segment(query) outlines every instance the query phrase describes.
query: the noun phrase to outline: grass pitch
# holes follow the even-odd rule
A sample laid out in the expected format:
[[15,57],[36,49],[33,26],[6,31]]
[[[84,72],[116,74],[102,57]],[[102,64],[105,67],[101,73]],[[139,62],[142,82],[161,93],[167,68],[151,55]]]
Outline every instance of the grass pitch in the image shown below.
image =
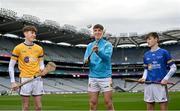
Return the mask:
[[[88,95],[86,94],[61,94],[57,95],[44,95],[42,100],[43,102],[43,110],[88,110],[89,108],[88,99]],[[146,110],[146,105],[143,100],[143,93],[131,93],[123,92],[121,93],[114,93],[113,96],[113,101],[115,109],[116,110]],[[21,97],[19,96],[0,96],[0,110],[21,110]],[[169,106],[169,110],[180,110],[180,102],[179,104],[180,98],[180,92],[171,92],[169,93],[170,97]],[[103,97],[101,93],[100,95],[98,109],[99,110],[104,110],[106,109],[104,103]],[[31,108],[29,109],[34,110],[33,98],[31,97],[30,104]],[[156,104],[156,110],[160,109],[159,108],[159,104]]]

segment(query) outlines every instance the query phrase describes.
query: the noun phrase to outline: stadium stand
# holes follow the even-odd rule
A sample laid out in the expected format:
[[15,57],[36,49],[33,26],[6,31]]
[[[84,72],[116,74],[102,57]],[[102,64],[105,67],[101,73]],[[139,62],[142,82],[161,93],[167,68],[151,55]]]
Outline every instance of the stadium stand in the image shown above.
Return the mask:
[[[85,50],[85,48],[71,47],[64,46],[53,44],[38,42],[36,43],[40,45],[44,48],[46,56],[53,60],[71,62],[82,62]],[[133,48],[114,48],[113,53],[112,59],[112,63],[119,64],[126,63],[133,64],[142,63],[143,59],[142,60],[144,52],[148,50],[148,48],[146,47],[135,47]],[[0,40],[0,49],[2,49],[0,52],[2,54],[10,54],[12,50],[14,47],[15,46],[20,43],[24,41],[15,38],[1,37]],[[162,45],[161,47],[170,51],[175,60],[179,60],[180,58],[180,52],[179,54],[180,44],[178,43],[170,45]],[[8,42],[8,46],[7,48],[7,44]]]
[[[17,13],[11,10],[3,9],[1,7],[0,14],[0,75],[0,91],[5,91],[9,90],[10,84],[8,73],[8,65],[11,54],[11,52],[16,45],[24,41],[22,31],[21,29],[26,25],[34,25],[38,28],[37,39],[36,43],[42,46],[45,52],[45,64],[49,61],[54,61],[57,65],[57,70],[51,73],[44,78],[44,88],[46,93],[62,93],[87,92],[87,88],[88,82],[87,78],[88,72],[88,67],[83,67],[83,58],[86,48],[82,47],[78,47],[75,45],[82,44],[88,44],[93,40],[90,34],[87,29],[87,33],[78,31],[74,26],[66,24],[61,27],[57,22],[49,20],[45,20],[44,22],[40,22],[39,18],[29,15],[24,15],[21,18],[17,17]],[[112,65],[113,75],[113,83],[114,91],[129,91],[134,92],[143,91],[143,84],[132,83],[124,81],[123,78],[136,78],[141,77],[143,70],[143,56],[144,52],[148,50],[148,46],[140,46],[146,42],[145,38],[146,34],[142,35],[132,35],[127,37],[125,36],[120,37],[116,36],[107,36],[106,39],[112,43],[113,47]],[[180,65],[180,29],[172,29],[164,31],[158,33],[160,36],[160,41],[161,47],[166,49],[170,51],[178,67],[177,74],[170,80],[177,84],[173,86],[168,86],[169,90],[176,91],[180,91],[180,77],[178,77]],[[170,40],[174,40],[177,43],[169,44],[165,44],[163,43]],[[126,44],[130,44],[135,46],[133,47],[117,47]],[[68,43],[71,45],[69,46],[58,45],[62,42]],[[19,71],[16,65],[15,71],[18,76]],[[17,82],[19,80],[16,78]]]

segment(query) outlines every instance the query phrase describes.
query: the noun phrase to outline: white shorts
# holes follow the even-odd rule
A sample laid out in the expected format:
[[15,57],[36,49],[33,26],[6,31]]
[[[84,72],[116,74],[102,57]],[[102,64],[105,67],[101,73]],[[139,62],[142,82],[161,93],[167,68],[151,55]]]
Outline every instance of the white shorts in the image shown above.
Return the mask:
[[144,101],[147,102],[167,102],[168,100],[168,91],[167,86],[165,86],[158,84],[145,84],[144,95]]
[[[20,87],[20,91],[19,92],[21,96],[32,96],[30,95],[35,96],[36,96],[44,94],[43,83],[43,81],[41,77],[37,77],[39,78],[36,78],[32,81]],[[20,78],[20,81],[21,83],[30,79],[32,78]]]
[[112,91],[112,78],[101,78],[103,79],[95,78],[89,78],[88,89],[89,92],[97,92],[101,91],[102,92]]

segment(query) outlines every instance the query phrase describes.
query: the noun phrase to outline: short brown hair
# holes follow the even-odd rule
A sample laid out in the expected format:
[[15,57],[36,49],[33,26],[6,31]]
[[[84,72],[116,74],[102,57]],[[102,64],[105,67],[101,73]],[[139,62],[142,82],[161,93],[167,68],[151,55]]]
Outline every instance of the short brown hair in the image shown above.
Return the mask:
[[37,28],[35,26],[31,26],[29,25],[24,27],[23,28],[22,30],[23,32],[32,31],[36,33],[37,32]]
[[102,30],[104,30],[104,28],[101,24],[98,24],[94,25],[93,29],[100,28]]
[[159,41],[159,36],[157,32],[151,32],[147,34],[146,39],[147,40],[150,36],[154,38],[157,38]]

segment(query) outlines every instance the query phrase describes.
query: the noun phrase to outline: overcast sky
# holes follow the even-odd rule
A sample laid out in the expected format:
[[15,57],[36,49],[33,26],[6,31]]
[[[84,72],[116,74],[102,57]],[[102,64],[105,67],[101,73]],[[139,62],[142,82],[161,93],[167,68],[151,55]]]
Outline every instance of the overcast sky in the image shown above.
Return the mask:
[[33,15],[39,17],[43,21],[46,19],[57,21],[61,25],[66,24],[70,24],[75,26],[79,28],[85,27],[89,24],[94,24],[99,23],[105,26],[107,31],[117,35],[120,33],[137,32],[140,34],[152,31],[163,31],[169,29],[180,27],[180,0],[0,0],[0,7],[9,9],[13,10],[18,13],[19,16],[22,16],[22,14],[28,14]]

